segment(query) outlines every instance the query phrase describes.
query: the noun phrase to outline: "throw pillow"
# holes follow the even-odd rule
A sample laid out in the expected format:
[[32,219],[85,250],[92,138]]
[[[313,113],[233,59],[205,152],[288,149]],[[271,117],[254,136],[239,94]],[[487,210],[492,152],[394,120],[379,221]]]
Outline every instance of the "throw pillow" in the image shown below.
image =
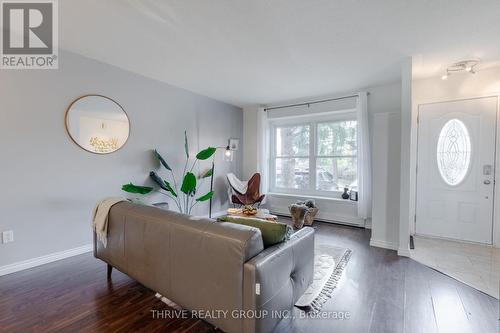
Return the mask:
[[292,228],[288,225],[283,223],[273,222],[268,221],[261,219],[252,218],[236,217],[226,216],[218,219],[218,221],[223,222],[227,222],[250,226],[260,229],[263,241],[264,247],[266,248],[271,246],[282,242],[289,239],[293,232]]

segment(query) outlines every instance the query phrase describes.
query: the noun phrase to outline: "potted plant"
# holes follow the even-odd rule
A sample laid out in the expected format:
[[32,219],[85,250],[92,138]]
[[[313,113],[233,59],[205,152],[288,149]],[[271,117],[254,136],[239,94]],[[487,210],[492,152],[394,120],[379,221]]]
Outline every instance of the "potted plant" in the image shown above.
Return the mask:
[[[213,177],[213,166],[198,177],[192,172],[198,161],[206,160],[213,156],[216,151],[216,147],[209,147],[197,153],[194,160],[190,161],[187,133],[185,131],[184,136],[184,145],[186,157],[182,180],[179,187],[172,169],[166,161],[157,150],[153,151],[155,157],[158,161],[170,174],[170,181],[164,179],[155,171],[151,171],[149,176],[159,187],[159,192],[173,200],[180,212],[186,214],[190,214],[193,208],[200,202],[207,201],[213,197],[213,190],[201,196],[195,197],[201,184],[198,179],[202,180],[206,178]],[[122,190],[129,193],[144,195],[152,192],[154,189],[153,187],[141,186],[130,183],[122,186]]]

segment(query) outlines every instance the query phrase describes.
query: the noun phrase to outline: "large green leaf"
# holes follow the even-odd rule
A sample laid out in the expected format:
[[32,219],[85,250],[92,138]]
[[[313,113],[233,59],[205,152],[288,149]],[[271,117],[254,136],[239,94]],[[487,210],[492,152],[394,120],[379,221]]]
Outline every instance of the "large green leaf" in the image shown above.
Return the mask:
[[205,160],[209,158],[216,152],[216,148],[212,147],[209,147],[199,152],[196,156],[197,159],[201,160]]
[[213,173],[213,169],[211,168],[210,168],[201,175],[200,178],[206,178],[211,177]]
[[185,150],[186,156],[189,160],[189,149],[188,144],[187,131],[184,132],[185,136]]
[[214,192],[212,191],[196,199],[196,201],[201,202],[206,201],[212,198],[214,194]]
[[181,191],[186,194],[191,194],[195,192],[196,188],[196,178],[194,174],[190,172],[187,172],[184,177],[183,182],[181,187]]
[[158,160],[167,170],[172,171],[172,170],[165,160],[163,158],[158,152],[155,148],[154,152],[155,156]]
[[150,173],[150,178],[159,186],[164,190],[169,191],[167,187],[164,182],[164,181],[156,172],[152,171]]
[[140,194],[146,194],[150,193],[153,189],[152,187],[138,186],[131,183],[123,185],[122,186],[122,190],[129,193]]
[[177,197],[178,196],[176,192],[172,187],[170,183],[168,181],[164,181],[164,183],[166,187],[168,192],[169,192],[175,197]]

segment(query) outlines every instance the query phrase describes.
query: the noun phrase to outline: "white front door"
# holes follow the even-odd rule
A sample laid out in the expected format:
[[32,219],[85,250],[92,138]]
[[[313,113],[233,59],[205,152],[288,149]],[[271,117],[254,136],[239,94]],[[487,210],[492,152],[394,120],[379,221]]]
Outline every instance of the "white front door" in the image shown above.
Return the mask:
[[419,112],[417,182],[416,227],[417,234],[492,244],[495,153],[497,97],[488,97],[466,100],[420,105]]

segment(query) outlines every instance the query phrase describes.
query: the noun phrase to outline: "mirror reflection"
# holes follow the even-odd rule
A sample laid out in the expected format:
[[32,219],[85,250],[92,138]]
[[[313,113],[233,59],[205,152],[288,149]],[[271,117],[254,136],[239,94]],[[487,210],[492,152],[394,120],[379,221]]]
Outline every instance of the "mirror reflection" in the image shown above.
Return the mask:
[[82,148],[90,152],[100,154],[106,154],[111,153],[121,148],[126,142],[128,138],[130,129],[129,120],[126,113],[120,105],[108,97],[97,95],[88,95],[79,98],[72,103],[68,109],[66,115],[66,128],[73,141]]

